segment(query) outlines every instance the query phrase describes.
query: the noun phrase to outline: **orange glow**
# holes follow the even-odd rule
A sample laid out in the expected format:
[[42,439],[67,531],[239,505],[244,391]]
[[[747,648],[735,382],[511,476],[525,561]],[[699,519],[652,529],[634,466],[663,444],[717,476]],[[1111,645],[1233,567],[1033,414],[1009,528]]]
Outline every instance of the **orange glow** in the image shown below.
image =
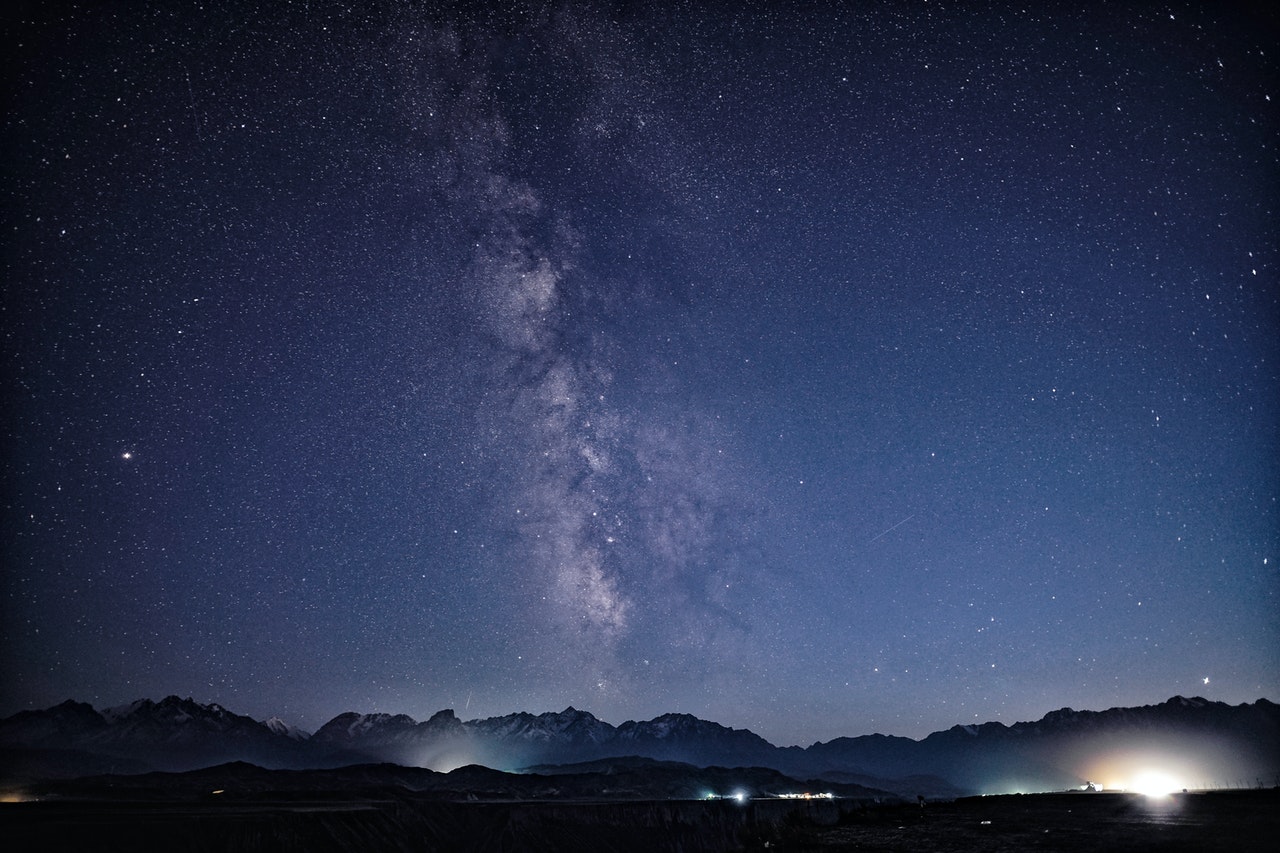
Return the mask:
[[1082,774],[1087,778],[1100,781],[1105,791],[1129,791],[1153,797],[1162,797],[1181,790],[1197,786],[1197,780],[1204,778],[1204,771],[1185,755],[1169,750],[1146,749],[1117,751],[1096,758],[1086,763]]

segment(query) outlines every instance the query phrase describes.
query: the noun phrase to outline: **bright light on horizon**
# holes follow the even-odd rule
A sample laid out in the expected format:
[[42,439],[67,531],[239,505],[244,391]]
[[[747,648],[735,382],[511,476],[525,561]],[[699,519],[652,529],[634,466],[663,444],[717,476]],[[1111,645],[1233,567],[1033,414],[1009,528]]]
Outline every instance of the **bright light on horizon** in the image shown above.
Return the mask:
[[1131,790],[1149,797],[1165,797],[1186,787],[1170,774],[1154,770],[1140,772],[1127,787]]
[[1204,744],[1177,743],[1160,746],[1153,745],[1116,750],[1084,763],[1082,777],[1102,783],[1103,790],[1133,792],[1156,798],[1186,789],[1203,787],[1203,780],[1222,772],[1209,758]]

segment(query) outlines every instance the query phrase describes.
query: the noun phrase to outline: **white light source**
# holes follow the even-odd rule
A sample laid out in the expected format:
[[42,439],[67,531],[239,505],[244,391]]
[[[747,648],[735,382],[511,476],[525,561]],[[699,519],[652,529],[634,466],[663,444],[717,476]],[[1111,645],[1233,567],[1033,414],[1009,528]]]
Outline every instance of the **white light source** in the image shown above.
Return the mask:
[[1131,789],[1149,797],[1166,797],[1182,787],[1177,780],[1168,774],[1158,771],[1144,771],[1135,776],[1131,785]]

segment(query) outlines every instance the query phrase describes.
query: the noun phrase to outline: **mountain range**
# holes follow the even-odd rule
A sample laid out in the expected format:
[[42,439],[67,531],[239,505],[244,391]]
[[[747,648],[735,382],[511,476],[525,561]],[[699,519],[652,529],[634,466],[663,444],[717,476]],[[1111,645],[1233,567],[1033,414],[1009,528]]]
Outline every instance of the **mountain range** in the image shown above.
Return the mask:
[[1098,767],[1137,762],[1176,767],[1183,787],[1280,785],[1280,706],[1265,699],[1234,706],[1198,698],[1175,697],[1161,704],[1093,712],[1063,708],[1033,722],[958,725],[919,740],[877,734],[839,738],[805,747],[777,747],[755,734],[682,713],[613,725],[572,707],[557,713],[519,713],[465,722],[446,709],[420,722],[406,715],[342,713],[310,735],[275,717],[261,722],[212,704],[171,696],[158,702],[146,699],[102,711],[72,700],[48,709],[20,712],[0,721],[0,774],[10,779],[63,778],[100,773],[139,773],[151,770],[184,771],[238,760],[274,769],[333,768],[374,762],[446,771],[472,764],[509,772],[533,767],[538,773],[557,773],[556,767],[631,756],[698,766],[768,768],[791,776],[935,797],[1023,790],[1059,790],[1082,785]]

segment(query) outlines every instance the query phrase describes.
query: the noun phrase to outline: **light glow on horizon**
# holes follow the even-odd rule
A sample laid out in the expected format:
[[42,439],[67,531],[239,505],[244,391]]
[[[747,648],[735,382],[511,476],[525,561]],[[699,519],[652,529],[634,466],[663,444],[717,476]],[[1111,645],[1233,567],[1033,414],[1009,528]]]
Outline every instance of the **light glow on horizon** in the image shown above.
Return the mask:
[[1085,763],[1081,770],[1082,777],[1100,783],[1103,791],[1124,791],[1142,794],[1154,798],[1161,798],[1182,790],[1204,787],[1207,781],[1229,774],[1223,754],[1216,754],[1207,743],[1189,743],[1184,741],[1165,745],[1149,745],[1104,753]]
[[1162,798],[1186,787],[1171,774],[1156,770],[1142,771],[1132,779],[1128,789],[1146,796],[1156,798]]

